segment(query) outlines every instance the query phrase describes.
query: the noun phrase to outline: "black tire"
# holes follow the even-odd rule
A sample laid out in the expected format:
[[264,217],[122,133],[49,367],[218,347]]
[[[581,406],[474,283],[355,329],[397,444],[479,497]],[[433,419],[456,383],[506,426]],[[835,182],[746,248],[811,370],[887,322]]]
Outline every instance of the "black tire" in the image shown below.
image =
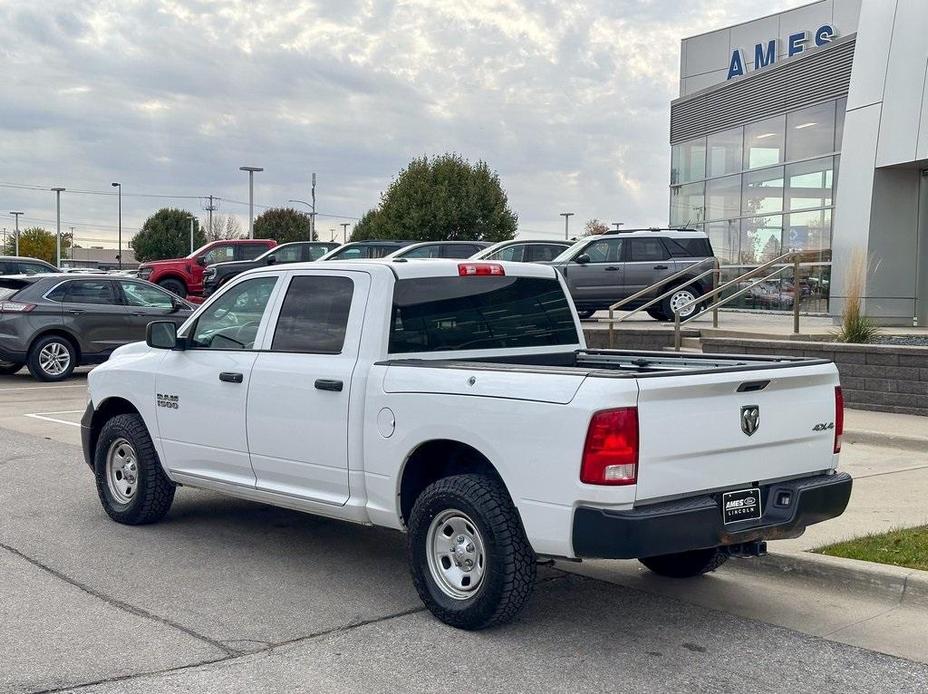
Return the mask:
[[577,311],[579,318],[584,319],[589,319],[595,314],[596,310],[584,310],[578,309]]
[[[71,340],[61,335],[47,335],[36,340],[30,348],[27,360],[27,366],[32,376],[38,380],[48,382],[62,381],[68,379],[77,365],[77,352]],[[62,361],[56,362],[62,365],[60,370],[53,368],[43,354],[43,350],[47,350],[52,353],[59,354]]]
[[11,375],[15,374],[21,370],[24,365],[23,363],[16,362],[0,361],[0,375]]
[[[660,305],[660,311],[666,316],[668,321],[674,319],[674,304],[684,297],[683,302],[698,298],[702,293],[698,287],[694,286],[690,286],[680,289],[664,299]],[[693,306],[685,313],[681,314],[681,318],[685,319],[701,311],[703,307],[702,303]]]
[[[104,510],[115,521],[123,524],[136,525],[158,522],[168,513],[173,501],[176,486],[165,475],[148,431],[141,417],[136,414],[121,414],[112,418],[105,423],[98,438],[94,454],[94,467],[97,491]],[[122,440],[128,442],[135,455],[134,481],[136,486],[128,500],[119,500],[111,488],[108,478],[107,459],[111,448],[118,448]]]
[[[536,572],[536,557],[525,535],[519,515],[503,485],[497,480],[478,474],[464,474],[444,478],[428,486],[415,501],[408,523],[408,555],[414,584],[421,599],[436,618],[453,627],[470,630],[481,629],[508,622],[522,609],[534,587]],[[438,582],[431,571],[428,546],[430,526],[438,516],[451,510],[463,512],[471,519],[484,546],[484,574],[474,593],[466,597],[452,597]],[[436,532],[443,532],[439,525]]]
[[187,289],[184,283],[180,280],[173,278],[167,278],[158,282],[158,285],[167,291],[185,299],[187,294]]
[[719,548],[710,548],[638,559],[641,563],[654,573],[662,576],[674,578],[690,578],[716,570],[727,561],[728,555]]
[[667,316],[662,309],[654,308],[650,308],[646,310],[646,311],[651,318],[658,321],[665,322],[671,320],[672,318]]

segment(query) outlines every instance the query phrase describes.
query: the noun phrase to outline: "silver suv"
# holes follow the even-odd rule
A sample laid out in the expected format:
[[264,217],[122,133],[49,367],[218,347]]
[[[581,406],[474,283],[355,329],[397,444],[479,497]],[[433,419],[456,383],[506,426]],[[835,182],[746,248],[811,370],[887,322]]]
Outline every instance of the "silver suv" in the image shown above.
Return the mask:
[[[686,267],[693,266],[692,275],[685,274],[672,282],[681,289],[646,311],[650,316],[660,321],[672,320],[675,309],[713,288],[711,276],[687,285],[687,276],[695,277],[710,267],[709,263],[698,263],[714,255],[707,234],[687,229],[651,229],[613,231],[582,239],[563,252],[551,262],[564,276],[581,318],[589,318],[595,311],[607,309],[615,303],[659,282]],[[671,285],[659,285],[658,289],[622,308],[636,308],[669,289]],[[701,307],[694,306],[680,313],[685,318]]]

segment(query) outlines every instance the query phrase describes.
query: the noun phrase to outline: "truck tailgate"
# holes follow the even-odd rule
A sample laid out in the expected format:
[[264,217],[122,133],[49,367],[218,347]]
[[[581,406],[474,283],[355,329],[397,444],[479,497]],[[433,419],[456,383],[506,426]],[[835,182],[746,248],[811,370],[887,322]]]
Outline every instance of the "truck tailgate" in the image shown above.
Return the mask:
[[[810,474],[835,467],[836,461],[833,451],[835,412],[835,387],[839,381],[834,364],[816,364],[713,374],[660,376],[640,379],[638,400],[640,443],[636,500],[654,500],[711,490],[743,488],[755,482]],[[750,421],[742,426],[742,408],[757,407],[759,414],[754,432]]]

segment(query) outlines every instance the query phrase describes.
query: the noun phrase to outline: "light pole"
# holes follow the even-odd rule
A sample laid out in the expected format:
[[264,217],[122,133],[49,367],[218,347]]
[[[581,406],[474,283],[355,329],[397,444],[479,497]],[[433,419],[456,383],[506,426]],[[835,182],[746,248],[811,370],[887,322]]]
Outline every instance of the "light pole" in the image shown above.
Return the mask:
[[612,224],[615,228],[616,231],[620,231],[622,225],[623,227],[624,223],[625,222],[613,222]]
[[254,239],[254,188],[253,181],[255,172],[261,172],[265,169],[261,167],[243,166],[239,170],[248,172],[249,176],[249,238]]
[[305,205],[311,209],[310,218],[310,240],[317,240],[315,235],[314,226],[314,218],[315,214],[314,203],[312,204],[306,201],[298,199],[289,199],[288,202],[291,203],[297,203]]
[[569,240],[569,230],[568,232],[569,217],[575,214],[571,212],[566,212],[564,213],[560,213],[560,216],[563,216],[565,219],[565,240]]
[[341,223],[340,226],[342,226],[343,230],[343,243],[347,243],[347,229],[350,224],[351,223]]
[[60,268],[61,254],[61,232],[60,209],[60,193],[66,190],[62,187],[55,187],[50,189],[56,193],[56,261],[55,265]]
[[117,182],[113,182],[111,187],[116,187],[118,191],[118,252],[117,257],[119,270],[122,269],[122,244],[121,221],[121,183]]
[[24,213],[21,211],[10,211],[10,214],[14,216],[15,220],[15,230],[14,234],[15,244],[15,255],[19,256],[20,251],[19,246],[20,236],[18,219],[19,221],[19,216]]
[[189,215],[190,228],[189,232],[190,254],[192,255],[195,249],[194,246],[194,226],[195,218],[193,215]]

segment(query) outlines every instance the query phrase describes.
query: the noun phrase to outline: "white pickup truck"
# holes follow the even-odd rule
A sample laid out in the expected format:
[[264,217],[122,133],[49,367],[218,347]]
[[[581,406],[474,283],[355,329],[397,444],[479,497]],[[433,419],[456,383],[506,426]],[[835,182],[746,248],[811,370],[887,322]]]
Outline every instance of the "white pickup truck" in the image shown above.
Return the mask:
[[853,480],[837,470],[844,409],[835,365],[821,360],[588,350],[575,310],[556,271],[548,266],[512,263],[397,260],[272,266],[240,275],[202,305],[179,330],[170,321],[149,324],[146,342],[124,346],[89,376],[90,403],[82,421],[83,449],[105,511],[118,523],[154,523],[168,512],[177,486],[197,487],[314,514],[406,531],[413,581],[424,603],[441,620],[458,628],[482,628],[512,619],[532,592],[538,558],[637,558],[658,574],[685,578],[713,570],[729,557],[762,554],[765,540],[799,536],[807,526],[842,514]]

